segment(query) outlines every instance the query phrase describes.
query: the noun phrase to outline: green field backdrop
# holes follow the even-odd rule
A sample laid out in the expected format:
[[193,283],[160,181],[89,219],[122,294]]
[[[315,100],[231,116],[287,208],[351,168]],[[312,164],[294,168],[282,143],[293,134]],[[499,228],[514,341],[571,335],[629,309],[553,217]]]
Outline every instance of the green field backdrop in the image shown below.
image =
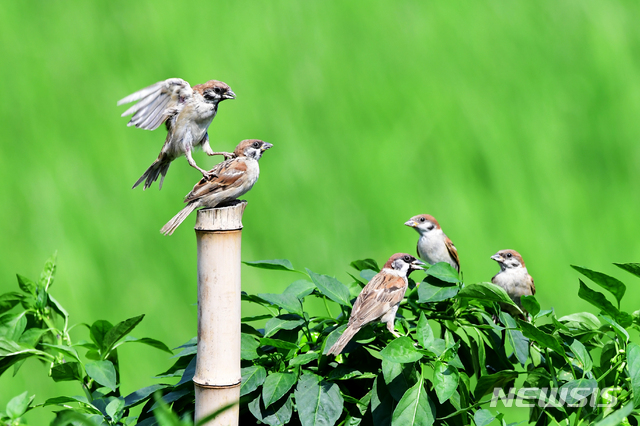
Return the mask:
[[[57,249],[59,268],[53,294],[70,311],[72,324],[104,319],[114,322],[144,313],[146,317],[132,335],[158,338],[175,348],[196,334],[196,248],[192,217],[171,237],[162,236],[158,229],[182,207],[182,198],[201,176],[182,158],[173,163],[161,191],[130,187],[156,157],[167,132],[128,128],[115,101],[158,80],[180,76],[194,85],[213,78],[227,82],[238,97],[222,104],[209,132],[213,150],[231,150],[242,139],[259,138],[275,144],[261,161],[261,179],[247,196],[243,236],[243,260],[289,258],[297,269],[306,267],[347,281],[350,260],[371,257],[382,263],[393,253],[414,251],[418,235],[402,223],[420,212],[434,214],[459,250],[465,282],[489,281],[499,268],[489,257],[500,249],[512,248],[521,252],[535,281],[542,307],[553,307],[561,315],[593,308],[577,297],[578,275],[568,266],[574,263],[612,274],[630,284],[623,310],[640,309],[638,281],[610,263],[640,261],[640,3],[636,1],[324,1],[193,1],[29,1],[5,1],[0,12],[0,64],[2,137],[0,147],[0,293],[16,289],[15,273],[37,278],[44,261]],[[46,377],[46,366],[29,360],[15,378],[10,371],[0,377],[0,408],[13,396],[29,389],[39,403],[52,396],[82,393],[74,385],[56,384]],[[168,355],[147,347],[130,345],[120,350],[124,394],[154,382],[151,377],[170,366]],[[243,268],[243,288],[249,292],[280,292],[299,275]],[[35,412],[27,417],[31,424],[46,424],[52,416]],[[218,160],[198,152],[197,164],[210,169]],[[75,338],[88,338],[78,327]]]

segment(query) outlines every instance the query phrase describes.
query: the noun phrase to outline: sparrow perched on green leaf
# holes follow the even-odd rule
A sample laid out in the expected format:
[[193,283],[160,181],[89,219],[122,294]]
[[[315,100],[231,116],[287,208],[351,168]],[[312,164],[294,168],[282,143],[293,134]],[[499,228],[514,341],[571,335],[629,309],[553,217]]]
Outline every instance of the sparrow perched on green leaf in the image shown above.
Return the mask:
[[403,253],[397,253],[390,257],[379,273],[375,275],[363,289],[356,299],[348,322],[348,326],[340,337],[328,351],[327,355],[333,354],[338,356],[344,348],[358,331],[368,324],[374,321],[379,321],[386,324],[388,330],[397,337],[399,336],[394,329],[395,316],[400,303],[403,299],[408,286],[408,276],[412,271],[424,269],[424,263],[409,254]]
[[457,250],[451,240],[445,235],[436,219],[432,216],[427,214],[423,214],[412,217],[404,225],[414,228],[420,235],[417,245],[417,252],[419,257],[423,260],[432,265],[441,262],[449,263],[456,271],[460,272],[460,263]]
[[[521,301],[521,296],[526,296],[535,295],[536,291],[533,278],[529,274],[522,257],[516,250],[502,250],[490,257],[494,260],[500,265],[500,272],[493,277],[491,281],[494,284],[502,287],[513,301],[526,315],[527,313],[522,306]],[[501,303],[501,309],[509,313],[513,316],[522,316],[513,306]]]

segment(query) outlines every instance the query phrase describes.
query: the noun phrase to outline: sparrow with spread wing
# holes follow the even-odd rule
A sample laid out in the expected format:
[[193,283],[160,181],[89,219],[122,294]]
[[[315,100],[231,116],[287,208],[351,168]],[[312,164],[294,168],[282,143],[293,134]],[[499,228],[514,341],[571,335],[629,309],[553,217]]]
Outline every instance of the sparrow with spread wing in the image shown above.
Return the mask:
[[448,262],[456,271],[460,272],[460,262],[457,250],[451,240],[444,233],[436,219],[432,216],[427,214],[423,214],[412,217],[404,225],[414,228],[420,235],[417,245],[417,252],[419,257],[423,260],[432,265],[441,262]]
[[[536,291],[533,278],[529,274],[522,257],[516,250],[502,250],[490,257],[494,260],[499,264],[501,271],[492,278],[491,282],[503,288],[516,305],[525,313],[525,318],[527,313],[522,306],[521,301],[521,296],[534,295]],[[501,303],[501,309],[509,313],[513,316],[518,315],[522,315],[512,306]]]
[[186,218],[191,212],[200,207],[215,207],[223,203],[234,200],[246,193],[253,187],[259,176],[259,168],[258,161],[266,150],[272,147],[272,144],[259,140],[243,140],[234,150],[235,158],[226,160],[216,165],[211,171],[216,176],[210,179],[202,178],[185,198],[187,205],[162,228],[161,232],[166,235],[171,235],[174,231]]
[[412,271],[422,269],[423,263],[407,253],[397,253],[390,257],[380,272],[373,277],[360,293],[355,302],[348,322],[348,326],[340,337],[327,353],[337,355],[341,353],[344,348],[358,331],[366,325],[377,320],[386,324],[388,330],[397,337],[399,336],[394,329],[395,316],[400,303],[403,299],[408,286],[408,276]]
[[223,100],[236,98],[234,92],[223,82],[213,80],[191,87],[188,82],[179,78],[170,78],[136,92],[118,101],[117,105],[139,101],[122,114],[123,117],[134,114],[127,125],[149,130],[155,130],[164,122],[168,132],[165,142],[157,159],[134,184],[133,189],[145,180],[143,189],[147,189],[160,176],[159,188],[161,188],[165,176],[172,161],[185,154],[190,165],[200,171],[206,179],[214,175],[198,167],[192,156],[192,150],[200,146],[207,155],[221,154],[228,158],[231,153],[213,152],[210,146],[207,130],[217,112],[218,106]]

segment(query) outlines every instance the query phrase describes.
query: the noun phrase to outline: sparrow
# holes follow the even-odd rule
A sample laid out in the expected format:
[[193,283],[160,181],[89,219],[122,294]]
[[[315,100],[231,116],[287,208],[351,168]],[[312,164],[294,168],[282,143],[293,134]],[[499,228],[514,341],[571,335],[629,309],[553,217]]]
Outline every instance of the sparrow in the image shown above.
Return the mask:
[[253,139],[240,142],[233,152],[235,158],[226,160],[216,165],[210,172],[216,176],[210,179],[203,177],[186,197],[184,201],[188,204],[161,229],[162,234],[171,235],[174,231],[186,218],[191,212],[200,207],[215,207],[223,203],[234,200],[248,192],[255,184],[259,176],[259,168],[258,161],[266,150],[272,147],[272,144],[260,140]]
[[192,156],[192,150],[200,146],[207,155],[224,155],[227,160],[233,154],[222,152],[213,152],[210,146],[207,130],[217,112],[219,103],[227,99],[235,99],[235,94],[224,82],[213,80],[191,87],[188,82],[179,78],[170,78],[138,91],[118,101],[117,105],[138,101],[120,116],[124,117],[133,114],[127,125],[149,130],[155,130],[164,122],[168,132],[165,142],[157,159],[134,184],[133,189],[145,179],[144,190],[160,177],[159,188],[161,189],[164,178],[172,161],[185,154],[190,165],[200,171],[206,179],[214,175],[198,167]]
[[460,272],[460,263],[458,253],[452,241],[445,235],[436,219],[432,215],[423,214],[412,217],[404,225],[414,228],[420,235],[417,245],[417,252],[419,257],[423,260],[432,265],[441,262],[449,263],[456,271]]
[[[525,313],[525,320],[528,313],[523,308],[521,302],[521,296],[534,295],[536,291],[533,278],[529,274],[522,257],[516,250],[502,250],[490,257],[500,264],[501,271],[492,278],[491,282],[503,288],[516,305]],[[501,303],[501,309],[508,312],[513,316],[523,316],[512,306]]]
[[377,320],[386,324],[387,328],[394,336],[399,337],[398,333],[394,330],[395,317],[400,303],[403,299],[408,286],[408,275],[415,270],[423,270],[424,263],[409,254],[403,253],[397,253],[390,257],[381,271],[372,278],[357,297],[352,309],[347,328],[327,353],[337,355],[341,353],[344,348],[358,331],[366,325]]

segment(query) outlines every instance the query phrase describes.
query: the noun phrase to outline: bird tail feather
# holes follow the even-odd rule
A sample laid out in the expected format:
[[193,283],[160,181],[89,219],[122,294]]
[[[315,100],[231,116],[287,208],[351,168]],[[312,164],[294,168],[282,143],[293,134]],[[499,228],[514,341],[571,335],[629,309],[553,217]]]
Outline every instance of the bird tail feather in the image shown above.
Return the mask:
[[349,325],[340,337],[329,350],[326,355],[339,355],[347,344],[349,343],[355,334],[359,331],[360,327],[353,325]]
[[189,215],[192,212],[198,207],[199,207],[199,203],[195,202],[191,202],[186,206],[179,212],[168,222],[163,226],[160,232],[166,235],[171,235],[175,230]]
[[163,157],[159,157],[145,172],[136,182],[133,186],[132,189],[136,188],[142,181],[146,181],[142,189],[145,190],[151,186],[151,184],[157,180],[160,175],[159,189],[161,189],[163,182],[165,176],[171,163],[171,161]]

